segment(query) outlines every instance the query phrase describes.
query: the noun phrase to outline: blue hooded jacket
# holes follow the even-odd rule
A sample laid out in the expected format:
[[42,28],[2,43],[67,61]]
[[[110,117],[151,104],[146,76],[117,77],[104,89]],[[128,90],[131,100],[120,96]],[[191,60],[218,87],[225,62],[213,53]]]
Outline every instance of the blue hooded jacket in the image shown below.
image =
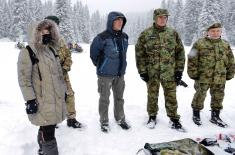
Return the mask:
[[[94,65],[96,66],[97,70],[97,75],[110,77],[117,76],[121,76],[125,74],[125,72],[127,64],[126,59],[126,55],[128,44],[128,38],[127,34],[123,32],[123,29],[126,23],[126,18],[122,13],[118,12],[110,12],[108,16],[107,27],[105,31],[97,35],[94,39],[91,45],[90,50],[90,57]],[[113,27],[113,22],[118,18],[123,18],[123,25],[120,31],[114,31],[112,27]]]

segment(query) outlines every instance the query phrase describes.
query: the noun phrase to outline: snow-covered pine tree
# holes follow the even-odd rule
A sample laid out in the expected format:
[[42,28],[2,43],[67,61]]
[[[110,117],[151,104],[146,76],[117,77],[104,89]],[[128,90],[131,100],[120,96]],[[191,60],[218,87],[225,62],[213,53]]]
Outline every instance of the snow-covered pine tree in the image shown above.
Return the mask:
[[71,18],[72,14],[71,16],[71,11],[72,9],[70,4],[71,4],[70,0],[56,0],[56,14],[60,20],[60,26],[59,24],[60,30],[60,31],[63,37],[65,38],[66,42],[73,42],[72,27]]
[[166,0],[162,0],[161,4],[161,8],[166,9],[167,9],[167,5]]
[[229,4],[227,8],[226,19],[226,21],[224,25],[226,29],[226,32],[228,39],[233,46],[235,46],[235,28],[234,30],[235,24],[235,2],[234,0],[230,0],[230,3],[227,4]]
[[202,0],[187,0],[183,11],[185,15],[184,24],[184,44],[188,46],[190,46],[192,43],[194,37],[198,30],[198,21],[201,10],[202,10],[203,2]]
[[80,24],[81,26],[80,32],[82,37],[83,42],[88,43],[90,42],[90,17],[89,10],[87,5],[86,4],[84,8],[83,6],[82,13],[82,20]]
[[170,15],[168,18],[168,25],[172,27],[173,28],[175,28],[175,16],[179,16],[177,15],[176,14],[176,6],[175,8],[176,4],[174,0],[168,0],[167,3],[167,9]]
[[177,0],[175,6],[175,12],[176,10],[175,14],[174,23],[176,31],[178,32],[181,38],[182,40],[184,36],[184,18],[185,16],[183,10],[184,6],[183,5],[183,1],[181,0]]
[[46,1],[46,2],[42,4],[42,17],[44,17],[44,18],[50,15],[55,15],[55,10],[54,3],[51,1]]
[[206,32],[205,32],[208,27],[215,22],[220,22],[222,23],[224,17],[223,8],[223,1],[221,0],[205,0],[203,6],[201,14],[199,15],[198,30],[197,35],[195,39],[199,38],[204,36]]
[[28,3],[28,10],[29,8],[28,13],[29,11],[28,16],[29,22],[34,21],[38,21],[44,18],[42,15],[42,4],[41,0],[29,0]]
[[82,37],[80,32],[81,28],[79,27],[81,27],[80,23],[82,22],[82,3],[79,1],[78,1],[74,4],[72,12],[72,23],[74,35],[75,42],[82,42]]
[[0,38],[4,38],[9,37],[9,31],[12,24],[11,25],[12,21],[12,18],[13,20],[9,6],[7,1],[3,0],[0,0],[1,5],[0,6],[0,26],[1,24],[0,29]]
[[11,26],[11,34],[10,38],[15,41],[19,40],[17,39],[23,36],[26,36],[27,26],[27,0],[13,0],[11,4],[14,6],[12,6],[13,8],[13,22]]
[[93,38],[99,33],[105,29],[106,28],[102,27],[102,21],[101,16],[98,10],[96,11],[93,13],[92,13],[90,21],[90,25],[91,29],[90,27],[91,32],[90,34],[91,38]]

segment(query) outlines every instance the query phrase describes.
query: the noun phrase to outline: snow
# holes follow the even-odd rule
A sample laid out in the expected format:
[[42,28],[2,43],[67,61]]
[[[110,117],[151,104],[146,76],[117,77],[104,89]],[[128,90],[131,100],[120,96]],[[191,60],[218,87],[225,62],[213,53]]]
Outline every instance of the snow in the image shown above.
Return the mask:
[[[135,53],[133,44],[129,46],[127,59],[128,63],[125,79],[126,81],[126,86],[124,98],[125,100],[125,110],[126,118],[132,127],[129,131],[122,130],[116,123],[113,116],[113,101],[111,95],[109,113],[111,131],[107,134],[100,131],[98,108],[97,77],[95,71],[95,67],[93,66],[89,57],[89,44],[81,44],[85,52],[78,54],[73,54],[73,65],[70,74],[72,85],[75,93],[77,116],[78,120],[85,124],[86,128],[82,130],[73,129],[66,126],[66,120],[56,130],[56,135],[59,151],[61,155],[71,155],[75,154],[84,155],[134,155],[139,149],[143,147],[146,142],[151,143],[163,142],[185,138],[187,137],[196,139],[197,138],[211,137],[222,133],[226,134],[235,133],[235,124],[234,120],[235,116],[234,92],[235,80],[228,81],[226,86],[224,102],[224,108],[221,115],[222,119],[229,124],[228,128],[221,128],[214,125],[209,122],[210,116],[210,98],[209,92],[206,99],[204,109],[201,114],[203,125],[200,127],[195,126],[192,120],[192,114],[191,103],[194,92],[193,85],[193,81],[189,79],[185,69],[183,80],[190,86],[187,88],[177,87],[178,112],[181,116],[181,121],[187,132],[183,133],[173,130],[168,127],[169,119],[166,114],[162,89],[160,89],[159,102],[159,113],[157,117],[158,124],[155,129],[149,130],[145,125],[148,119],[146,110],[147,92],[145,83],[139,77],[135,64]],[[36,139],[38,128],[30,123],[26,115],[24,101],[18,85],[17,76],[17,62],[19,51],[15,46],[15,42],[0,42],[0,72],[1,70],[0,82],[0,155],[29,155],[36,154],[38,147]],[[217,147],[211,149],[219,155],[227,154]],[[186,47],[186,55],[190,48]]]

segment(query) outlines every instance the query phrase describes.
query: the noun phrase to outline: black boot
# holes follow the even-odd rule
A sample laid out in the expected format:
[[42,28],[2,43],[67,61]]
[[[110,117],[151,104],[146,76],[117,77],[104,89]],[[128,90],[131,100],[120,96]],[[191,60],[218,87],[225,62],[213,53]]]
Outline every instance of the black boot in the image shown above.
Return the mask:
[[197,125],[199,126],[203,124],[202,123],[200,117],[200,111],[198,110],[193,109],[193,122]]
[[42,151],[43,151],[45,155],[58,155],[59,154],[58,151],[56,139],[46,142],[42,142]]
[[150,129],[154,129],[157,122],[156,121],[156,116],[149,116],[149,119],[147,123],[147,127]]
[[220,110],[212,110],[211,113],[211,118],[210,122],[217,125],[217,126],[224,127],[224,128],[228,126],[225,122],[223,122],[219,116],[220,114]]
[[130,124],[129,126],[125,120],[121,120],[123,121],[118,122],[118,124],[122,129],[127,130],[130,128]]
[[78,128],[82,128],[82,126],[83,128],[82,123],[78,122],[75,118],[71,119],[67,119],[67,126],[69,127]]
[[101,131],[105,133],[108,133],[110,130],[109,124],[103,123],[105,124],[101,124]]
[[181,132],[186,132],[186,131],[182,126],[179,120],[177,119],[175,119],[171,118],[170,121],[170,126],[171,128]]
[[42,132],[39,128],[37,139],[37,140],[39,147],[38,151],[38,155],[44,155],[43,151],[42,150]]

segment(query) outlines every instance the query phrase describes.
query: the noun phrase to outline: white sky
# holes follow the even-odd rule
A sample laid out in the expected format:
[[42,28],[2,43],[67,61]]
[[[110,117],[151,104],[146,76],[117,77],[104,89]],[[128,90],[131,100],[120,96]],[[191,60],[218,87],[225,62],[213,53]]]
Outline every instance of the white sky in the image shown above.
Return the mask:
[[[159,8],[162,0],[80,0],[83,4],[87,4],[88,6],[90,11],[93,12],[98,9],[101,13],[105,14],[109,12],[110,11],[120,11],[124,13],[129,12],[136,12],[147,11],[154,8]],[[74,3],[78,0],[71,0],[72,3]],[[56,0],[51,0],[54,1]],[[47,0],[43,0],[45,1]]]

